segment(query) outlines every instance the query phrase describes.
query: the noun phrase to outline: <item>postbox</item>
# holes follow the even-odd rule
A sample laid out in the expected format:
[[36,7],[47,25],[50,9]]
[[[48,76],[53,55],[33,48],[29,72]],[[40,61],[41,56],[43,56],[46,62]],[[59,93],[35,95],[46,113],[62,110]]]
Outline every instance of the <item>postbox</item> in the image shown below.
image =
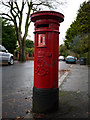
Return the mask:
[[50,112],[58,109],[59,99],[58,79],[58,65],[59,47],[59,28],[61,21],[62,23],[64,19],[64,15],[58,12],[52,11],[38,11],[40,12],[36,12],[32,14],[31,15],[31,21],[34,22],[34,26],[35,46],[35,51],[34,56],[35,54],[34,61],[34,79],[33,96],[33,112],[37,112],[41,113]]

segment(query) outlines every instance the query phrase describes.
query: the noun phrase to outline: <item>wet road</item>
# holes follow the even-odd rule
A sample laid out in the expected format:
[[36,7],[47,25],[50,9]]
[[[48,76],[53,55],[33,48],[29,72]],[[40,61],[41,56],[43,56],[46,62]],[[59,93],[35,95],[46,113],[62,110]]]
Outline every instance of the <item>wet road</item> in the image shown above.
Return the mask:
[[15,63],[14,65],[10,66],[3,66],[2,69],[2,77],[3,81],[2,79],[3,91],[3,95],[5,92],[5,95],[7,91],[11,93],[12,92],[20,88],[22,89],[24,88],[28,88],[26,87],[32,88],[33,84],[33,79],[34,73],[33,75],[34,71],[34,61],[28,61],[24,63]]
[[[24,63],[21,63],[15,62],[15,64],[11,66],[3,66],[2,69],[2,82],[3,88],[2,86],[3,94],[3,95],[7,93],[11,93],[10,94],[16,90],[19,89],[27,88],[31,88],[31,91],[33,86],[34,70],[34,61],[28,61]],[[60,70],[64,70],[69,69],[67,68],[71,65],[69,64],[64,63],[66,62],[61,61],[59,63],[59,72]]]
[[31,107],[32,103],[32,90],[33,84],[34,68],[34,61],[28,61],[24,63],[21,63],[15,62],[15,64],[11,66],[3,66],[2,69],[2,97],[3,95],[2,100],[2,112],[3,118],[23,118],[26,114],[27,110],[30,110],[32,106]]
[[[33,86],[34,70],[34,61],[28,61],[24,63],[15,62],[15,64],[11,66],[3,66],[2,69],[2,97],[3,95],[2,100],[2,108],[3,118],[23,118],[26,114],[27,111],[31,110],[32,106],[32,90]],[[66,63],[61,61],[60,63],[59,61],[59,70],[67,69],[70,65],[71,64],[66,64]]]

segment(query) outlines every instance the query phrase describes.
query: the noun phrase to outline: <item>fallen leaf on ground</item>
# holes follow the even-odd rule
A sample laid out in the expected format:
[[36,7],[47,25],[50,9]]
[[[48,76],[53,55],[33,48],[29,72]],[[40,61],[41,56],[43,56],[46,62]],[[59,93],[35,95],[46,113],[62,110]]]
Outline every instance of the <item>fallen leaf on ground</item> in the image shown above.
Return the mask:
[[80,90],[78,88],[77,93],[80,93]]
[[21,117],[19,116],[15,117],[18,119]]
[[90,112],[86,112],[86,114],[90,114]]
[[25,116],[21,117],[24,118],[24,117]]
[[36,114],[35,113],[34,118],[44,118],[45,116],[45,114]]
[[11,100],[14,102],[16,102],[16,99]]
[[26,113],[30,113],[30,110],[26,110],[25,109]]
[[8,97],[8,95],[4,95],[7,97]]
[[8,113],[6,112],[4,112],[4,114],[6,117]]
[[13,114],[16,114],[16,112],[13,112]]
[[32,92],[29,93],[32,94]]

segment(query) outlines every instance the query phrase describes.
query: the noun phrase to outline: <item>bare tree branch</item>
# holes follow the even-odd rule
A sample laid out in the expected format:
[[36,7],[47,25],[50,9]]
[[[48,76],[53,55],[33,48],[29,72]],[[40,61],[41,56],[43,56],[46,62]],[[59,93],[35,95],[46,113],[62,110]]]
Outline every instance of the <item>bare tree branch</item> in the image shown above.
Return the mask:
[[10,7],[10,6],[6,4],[2,1],[2,5],[9,7]]
[[[28,6],[29,8],[30,2],[28,0],[26,1]],[[32,2],[32,1],[31,0],[31,2]]]
[[[60,0],[22,0],[22,4],[21,2],[19,7],[19,3],[18,0],[8,0],[8,2],[4,2],[4,0],[1,1],[3,1],[2,4],[4,7],[9,9],[9,13],[8,14],[6,10],[6,14],[5,11],[1,14],[0,15],[2,15],[2,18],[6,19],[13,22],[14,24],[17,36],[17,39],[20,46],[20,54],[23,56],[24,56],[24,47],[25,47],[24,45],[28,32],[29,27],[31,22],[30,17],[30,13],[36,11],[40,11],[40,8],[41,10],[43,6],[50,8],[55,8],[57,6],[58,2],[57,3],[55,2]],[[25,31],[23,37],[22,39],[22,29],[21,31],[22,21],[24,18],[25,20]],[[27,12],[26,10],[27,15],[26,13],[26,18],[23,17],[25,5],[27,5],[28,11],[26,8]],[[22,58],[21,56],[21,60],[24,60],[22,59],[23,57]]]
[[15,11],[15,7],[11,10],[16,14],[16,18],[18,16],[19,19],[19,13]]
[[13,2],[10,4],[10,2],[8,2],[11,6],[10,7],[10,12],[14,19],[15,19],[15,15],[13,13]]
[[1,17],[4,19],[9,21],[13,21],[10,19],[5,17]]
[[43,4],[45,2],[40,2],[42,3],[36,3],[38,4],[34,3],[31,5],[37,5],[38,6]]
[[25,5],[23,0],[22,5],[22,7],[20,11],[20,15],[19,22],[19,31],[21,34],[21,27],[23,14],[24,7]]
[[8,17],[10,17],[5,19],[10,19],[11,22],[11,20],[14,21],[14,19],[9,15],[4,13],[0,13],[0,15],[3,15]]
[[13,2],[11,0],[7,3],[11,6],[13,5]]
[[28,24],[29,27],[31,22],[31,20]]
[[18,11],[18,14],[20,12],[17,2],[16,1],[14,2]]
[[22,4],[21,12],[23,12],[23,11],[25,4],[23,1]]
[[23,38],[24,40],[26,38],[28,31],[29,26],[31,22],[29,22],[30,17],[30,13],[32,9],[32,5],[33,7],[32,2],[32,0],[30,4],[28,4],[28,11],[26,20],[25,27],[25,32]]

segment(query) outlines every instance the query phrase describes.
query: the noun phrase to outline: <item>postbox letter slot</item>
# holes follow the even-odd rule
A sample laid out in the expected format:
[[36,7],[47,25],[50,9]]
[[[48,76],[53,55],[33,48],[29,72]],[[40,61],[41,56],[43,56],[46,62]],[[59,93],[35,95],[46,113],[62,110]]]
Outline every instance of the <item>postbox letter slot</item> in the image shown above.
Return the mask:
[[47,27],[49,27],[49,24],[40,24],[36,26],[36,28]]

